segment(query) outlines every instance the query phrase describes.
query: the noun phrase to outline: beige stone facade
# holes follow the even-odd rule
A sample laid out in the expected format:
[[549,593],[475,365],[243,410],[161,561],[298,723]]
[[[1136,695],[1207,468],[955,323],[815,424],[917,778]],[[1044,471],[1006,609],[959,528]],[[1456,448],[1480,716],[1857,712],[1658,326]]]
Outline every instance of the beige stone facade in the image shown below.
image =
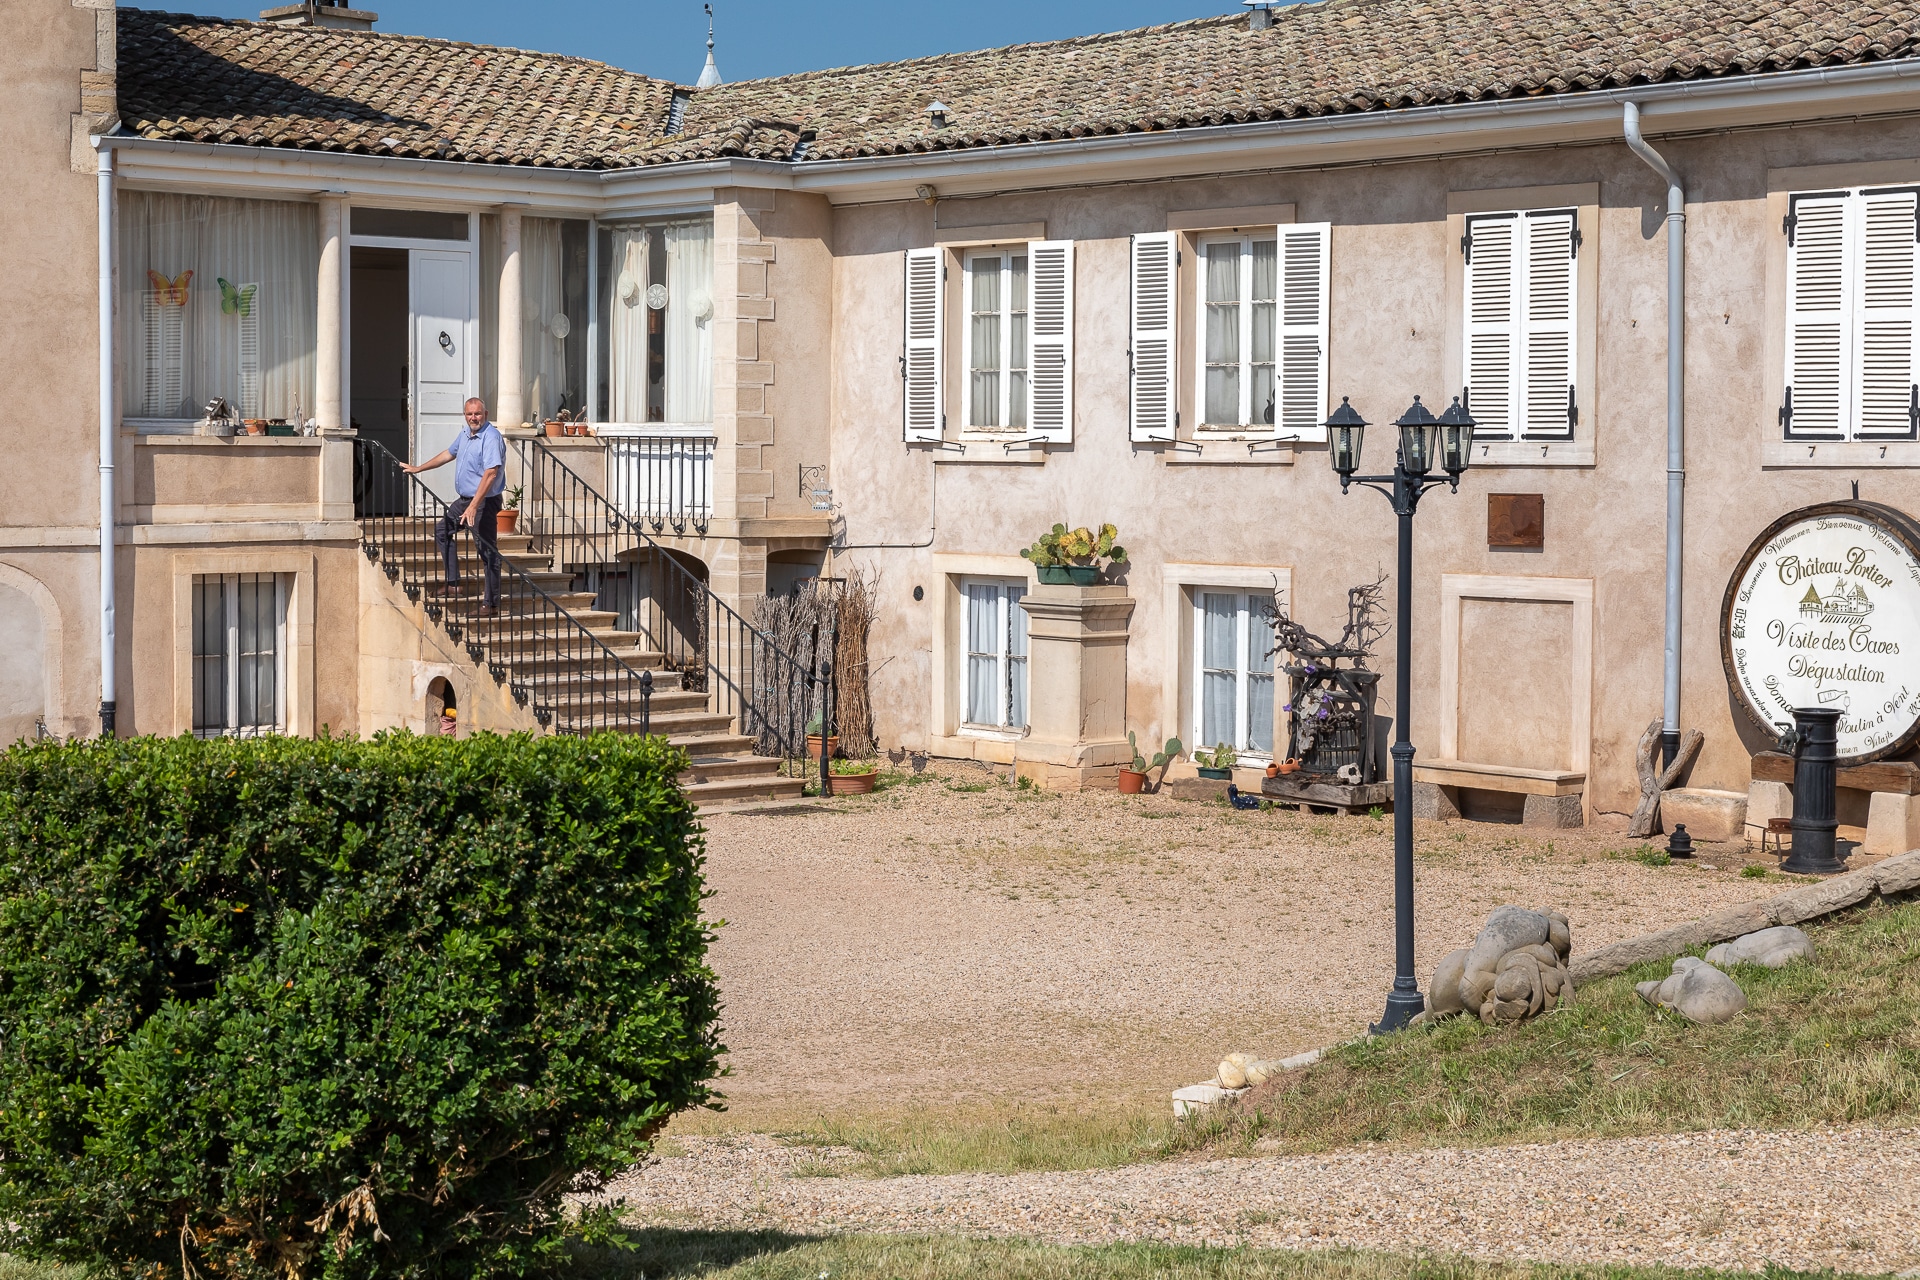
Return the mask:
[[[608,172],[307,152],[111,135],[121,190],[322,204],[315,359],[319,416],[351,417],[353,302],[342,293],[364,250],[417,255],[425,242],[366,241],[354,213],[375,208],[466,217],[478,237],[546,218],[600,223],[712,214],[710,510],[658,541],[702,565],[717,596],[741,612],[794,576],[857,567],[879,583],[871,692],[882,745],[1078,771],[1110,770],[1130,728],[1144,744],[1196,736],[1196,610],[1208,590],[1251,601],[1275,593],[1313,631],[1338,631],[1348,588],[1394,566],[1393,515],[1370,493],[1342,494],[1321,442],[1260,430],[1202,430],[1203,247],[1215,238],[1326,228],[1325,414],[1344,397],[1374,422],[1365,469],[1390,466],[1389,424],[1417,394],[1437,410],[1461,392],[1466,348],[1464,239],[1478,215],[1568,210],[1577,230],[1571,438],[1483,446],[1457,492],[1429,493],[1415,525],[1412,734],[1422,760],[1515,794],[1582,795],[1588,817],[1633,809],[1636,742],[1661,714],[1668,297],[1665,185],[1620,139],[1621,92],[1299,121],[1293,120],[863,160],[735,157]],[[1686,533],[1681,726],[1707,735],[1692,786],[1743,792],[1760,735],[1734,707],[1719,660],[1719,605],[1736,560],[1756,532],[1786,510],[1850,494],[1920,512],[1920,442],[1788,444],[1781,431],[1789,196],[1833,187],[1920,186],[1920,89],[1866,66],[1855,79],[1766,76],[1642,94],[1648,136],[1686,182]],[[96,183],[86,133],[112,127],[113,9],[75,0],[14,0],[16,37],[0,55],[11,128],[0,156],[0,266],[30,307],[0,319],[0,443],[14,460],[0,522],[0,737],[92,731],[99,697]],[[190,586],[194,574],[273,574],[286,583],[288,731],[426,726],[432,681],[473,675],[359,554],[350,441],[159,435],[121,413],[117,440],[121,732],[191,730]],[[968,259],[1070,242],[1070,422],[1053,436],[967,427]],[[1032,582],[1018,551],[1055,522],[1117,525],[1132,560],[1114,590],[1126,609],[1032,601],[1033,672],[1075,669],[1073,689],[1030,687],[1031,727],[968,722],[968,584]],[[1172,407],[1178,439],[1143,442],[1130,429],[1134,237],[1164,235],[1174,247]],[[944,270],[944,428],[910,443],[903,428],[907,254],[931,250]],[[1537,550],[1489,546],[1488,495],[1542,494],[1546,535]],[[511,288],[471,308],[470,331],[513,377],[522,322]],[[603,439],[554,444],[589,484],[611,486]],[[474,724],[520,725],[513,703],[461,685]]]

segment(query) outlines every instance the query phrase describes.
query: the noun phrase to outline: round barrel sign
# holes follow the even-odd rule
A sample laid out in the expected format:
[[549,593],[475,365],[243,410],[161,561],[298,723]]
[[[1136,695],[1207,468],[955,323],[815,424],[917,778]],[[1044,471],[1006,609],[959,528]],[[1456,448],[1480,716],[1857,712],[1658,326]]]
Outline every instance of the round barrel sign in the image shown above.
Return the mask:
[[1746,550],[1724,596],[1721,634],[1723,664],[1746,714],[1771,733],[1792,724],[1795,707],[1838,708],[1838,753],[1842,764],[1865,763],[1899,753],[1920,739],[1920,524],[1895,508],[1854,500],[1803,508],[1774,521]]

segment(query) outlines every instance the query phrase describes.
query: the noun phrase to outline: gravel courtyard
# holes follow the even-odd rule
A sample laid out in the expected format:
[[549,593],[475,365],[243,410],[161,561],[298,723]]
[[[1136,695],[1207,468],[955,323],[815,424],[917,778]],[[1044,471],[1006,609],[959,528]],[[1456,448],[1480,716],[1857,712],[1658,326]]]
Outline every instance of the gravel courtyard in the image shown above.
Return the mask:
[[[1281,1057],[1355,1034],[1377,1015],[1392,976],[1391,819],[1232,811],[1222,804],[1096,792],[1065,795],[1017,790],[981,771],[939,768],[876,795],[775,812],[717,814],[708,818],[710,918],[724,921],[711,955],[723,991],[729,1113],[676,1124],[676,1132],[751,1131],[798,1115],[930,1103],[1164,1104],[1169,1089],[1209,1077],[1221,1055],[1236,1049]],[[1634,859],[1648,846],[1605,831],[1542,832],[1483,823],[1417,824],[1418,962],[1422,982],[1442,953],[1469,940],[1495,905],[1557,906],[1571,917],[1576,953],[1783,889],[1782,882],[1738,876],[1738,851],[1657,868]]]
[[1703,1132],[1680,1135],[1461,1150],[1349,1150],[1310,1156],[1160,1163],[1066,1173],[978,1174],[869,1179],[794,1175],[800,1163],[832,1160],[836,1153],[749,1138],[688,1139],[684,1156],[656,1161],[608,1190],[628,1199],[637,1220],[806,1232],[907,1232],[1030,1237],[1059,1244],[1130,1241],[1320,1249],[1342,1246],[1405,1253],[1430,1251],[1490,1258],[1760,1269],[1768,1264],[1874,1274],[1920,1268],[1920,1133],[1910,1130],[1847,1129],[1804,1133]]

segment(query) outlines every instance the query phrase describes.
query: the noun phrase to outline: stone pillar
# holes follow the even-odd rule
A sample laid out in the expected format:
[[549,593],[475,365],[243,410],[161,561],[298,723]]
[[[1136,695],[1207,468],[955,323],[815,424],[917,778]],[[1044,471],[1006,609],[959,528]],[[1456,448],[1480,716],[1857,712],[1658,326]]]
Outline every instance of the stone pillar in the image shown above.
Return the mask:
[[1114,783],[1119,767],[1132,759],[1126,738],[1126,708],[1128,627],[1135,603],[1119,584],[1085,587],[1039,585],[1018,602],[1029,616],[1029,737],[1017,744],[1016,772],[1059,791]]
[[340,432],[350,427],[346,411],[343,308],[343,287],[347,256],[347,196],[330,192],[319,197],[319,253],[315,366],[315,420],[321,432]]
[[521,238],[521,210],[514,206],[504,206],[500,215],[501,273],[499,286],[497,350],[498,354],[498,405],[492,407],[495,424],[504,427],[527,426],[526,383],[524,372],[522,313],[523,304]]

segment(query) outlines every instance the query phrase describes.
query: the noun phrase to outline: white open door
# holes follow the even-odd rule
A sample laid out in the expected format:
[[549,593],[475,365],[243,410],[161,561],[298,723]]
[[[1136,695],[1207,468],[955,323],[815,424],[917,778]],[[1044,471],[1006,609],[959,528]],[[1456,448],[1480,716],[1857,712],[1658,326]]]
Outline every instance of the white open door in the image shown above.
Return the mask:
[[[463,402],[476,391],[477,361],[470,349],[472,300],[469,252],[437,250],[414,250],[410,253],[413,365],[411,432],[412,461],[420,463],[438,454],[464,426]],[[452,465],[420,474],[420,479],[449,503],[455,496]]]

